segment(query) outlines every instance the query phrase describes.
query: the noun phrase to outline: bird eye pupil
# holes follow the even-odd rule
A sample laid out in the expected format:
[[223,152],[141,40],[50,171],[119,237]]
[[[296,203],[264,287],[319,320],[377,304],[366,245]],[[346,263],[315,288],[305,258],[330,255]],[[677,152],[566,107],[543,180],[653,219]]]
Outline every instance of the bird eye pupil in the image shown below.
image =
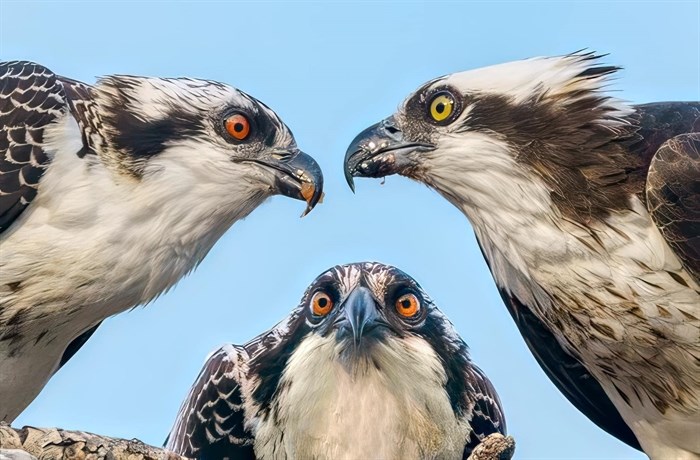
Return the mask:
[[444,112],[445,108],[445,104],[441,102],[439,103],[438,103],[436,107],[436,111],[441,114],[442,113]]
[[410,300],[406,299],[401,302],[401,306],[406,309],[410,308],[411,307],[411,303]]
[[234,124],[234,130],[237,132],[241,132],[244,130],[244,126],[243,124],[239,122]]
[[318,303],[319,307],[324,308],[327,306],[328,302],[329,301],[325,298],[322,298],[318,300]]

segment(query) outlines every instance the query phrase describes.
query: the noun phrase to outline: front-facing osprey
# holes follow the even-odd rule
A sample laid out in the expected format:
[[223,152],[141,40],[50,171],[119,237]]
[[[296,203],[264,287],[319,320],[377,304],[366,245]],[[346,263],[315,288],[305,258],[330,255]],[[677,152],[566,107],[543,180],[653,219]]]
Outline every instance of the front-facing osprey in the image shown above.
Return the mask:
[[376,263],[359,263],[335,267],[320,275],[308,288],[300,304],[281,324],[242,346],[228,345],[215,352],[208,360],[180,410],[166,447],[187,457],[202,459],[465,459],[481,439],[492,433],[505,433],[505,421],[498,397],[488,378],[470,361],[467,347],[448,320],[413,279],[396,268]]
[[600,92],[615,67],[599,66],[593,54],[575,54],[561,57],[537,58],[449,75],[430,81],[409,97],[396,114],[359,134],[346,155],[346,174],[351,185],[353,176],[380,177],[397,173],[422,182],[436,190],[468,216],[500,292],[531,351],[550,378],[577,408],[608,432],[657,459],[700,459],[700,132],[700,103],[663,103],[629,106]]
[[150,301],[173,286],[202,260],[220,236],[236,221],[246,216],[274,193],[307,200],[309,211],[321,197],[322,176],[316,161],[298,149],[290,131],[270,108],[248,95],[222,83],[184,78],[170,79],[123,76],[104,77],[94,87],[56,75],[46,68],[31,62],[0,63],[0,421],[11,421],[32,401],[53,373],[73,355],[104,318]]

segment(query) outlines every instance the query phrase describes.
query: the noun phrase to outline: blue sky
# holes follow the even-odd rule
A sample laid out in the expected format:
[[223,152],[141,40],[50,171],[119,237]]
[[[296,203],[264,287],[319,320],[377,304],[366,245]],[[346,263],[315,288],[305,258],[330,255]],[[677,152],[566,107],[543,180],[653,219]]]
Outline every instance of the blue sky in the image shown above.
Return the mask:
[[232,228],[218,243],[197,271],[152,304],[107,320],[77,356],[60,371],[16,423],[77,429],[160,444],[168,433],[179,406],[208,353],[225,342],[243,343],[274,324],[297,304],[305,287],[321,272],[334,264],[371,259],[393,264],[414,276],[447,314],[471,347],[473,358],[492,379],[502,399],[519,458],[640,459],[645,457],[599,430],[561,396],[531,357],[500,299],[478,249],[466,218],[431,190],[402,178],[390,177],[382,187],[379,181],[357,180],[357,194],[353,196],[343,180],[342,161],[346,147],[357,132],[394,111],[406,95],[428,79],[448,73],[526,57],[567,53],[583,48],[611,54],[604,61],[625,67],[613,86],[619,96],[633,102],[700,99],[700,1],[681,2],[433,2],[300,2],[41,2],[0,0],[0,58],[34,60],[63,75],[93,83],[96,76],[114,73],[161,76],[190,76],[219,80],[242,89],[273,107],[293,130],[301,148],[317,158],[325,173],[326,201],[306,218],[298,219],[304,203],[277,196]]

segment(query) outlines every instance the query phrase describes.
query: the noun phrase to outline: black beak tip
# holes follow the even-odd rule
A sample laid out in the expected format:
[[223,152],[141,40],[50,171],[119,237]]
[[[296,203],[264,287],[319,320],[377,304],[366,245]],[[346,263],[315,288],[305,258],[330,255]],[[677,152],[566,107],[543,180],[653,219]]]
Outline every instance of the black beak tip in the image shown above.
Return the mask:
[[371,154],[371,149],[368,149],[368,140],[371,139],[374,134],[374,129],[376,125],[373,126],[362,131],[352,140],[348,148],[347,148],[344,160],[344,173],[346,181],[352,192],[355,193],[355,187],[354,178],[357,174],[357,166],[367,154]]
[[[310,198],[307,201],[307,205],[300,217],[302,218],[309,214],[315,207],[319,203],[322,201],[323,194],[322,187],[322,179],[321,182],[317,187],[312,184],[307,185],[314,188]],[[305,195],[303,190],[306,184],[302,185],[302,195]],[[306,198],[306,196],[303,197]]]
[[346,162],[344,170],[344,173],[346,181],[352,192],[353,193],[355,193],[355,187],[354,178],[351,170]]

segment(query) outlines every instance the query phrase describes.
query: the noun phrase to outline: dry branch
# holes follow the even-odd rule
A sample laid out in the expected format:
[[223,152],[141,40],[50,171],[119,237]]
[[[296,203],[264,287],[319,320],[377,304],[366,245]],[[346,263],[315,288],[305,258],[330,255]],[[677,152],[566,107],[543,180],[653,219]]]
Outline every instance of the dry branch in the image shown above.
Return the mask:
[[185,460],[184,458],[171,452],[144,444],[140,441],[106,437],[79,431],[70,431],[52,428],[47,429],[30,427],[15,429],[4,423],[0,423],[0,460],[104,460]]
[[514,454],[515,448],[515,439],[511,436],[504,436],[498,433],[494,433],[484,438],[478,446],[477,446],[467,460],[510,460]]
[[[70,431],[53,428],[44,429],[31,427],[15,429],[0,421],[0,460],[186,460],[185,458],[163,449],[150,446],[139,441],[107,437],[79,431]],[[492,434],[483,440],[467,460],[511,460],[516,444],[511,436],[505,437],[499,434]]]

